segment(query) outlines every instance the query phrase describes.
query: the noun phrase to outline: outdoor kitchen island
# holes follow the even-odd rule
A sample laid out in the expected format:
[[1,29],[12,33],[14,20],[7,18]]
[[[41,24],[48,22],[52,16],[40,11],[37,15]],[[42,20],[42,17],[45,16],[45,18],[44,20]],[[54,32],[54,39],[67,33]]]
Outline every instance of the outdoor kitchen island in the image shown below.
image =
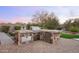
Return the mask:
[[58,30],[50,30],[42,29],[38,31],[28,30],[17,30],[16,33],[15,37],[16,35],[17,44],[20,45],[24,42],[29,43],[27,42],[32,42],[37,40],[41,40],[49,43],[54,43],[52,44],[56,43],[57,43],[57,42],[60,38],[60,31]]

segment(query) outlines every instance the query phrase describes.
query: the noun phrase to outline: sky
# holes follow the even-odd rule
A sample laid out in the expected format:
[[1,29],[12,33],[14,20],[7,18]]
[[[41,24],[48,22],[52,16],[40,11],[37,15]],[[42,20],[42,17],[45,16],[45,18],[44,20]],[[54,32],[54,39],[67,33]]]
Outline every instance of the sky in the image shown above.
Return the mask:
[[0,6],[0,23],[5,22],[9,22],[13,23],[20,22],[26,23],[30,22],[33,16],[36,12],[43,11],[53,12],[59,19],[60,23],[64,23],[68,18],[73,17],[78,17],[79,15],[79,6]]

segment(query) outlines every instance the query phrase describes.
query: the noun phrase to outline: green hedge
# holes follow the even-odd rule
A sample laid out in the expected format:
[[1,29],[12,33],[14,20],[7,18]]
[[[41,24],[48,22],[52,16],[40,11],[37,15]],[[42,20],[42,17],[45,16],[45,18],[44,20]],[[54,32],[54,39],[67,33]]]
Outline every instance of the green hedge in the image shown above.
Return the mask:
[[75,38],[79,38],[79,35],[75,34],[73,34],[61,33],[61,37],[64,38],[70,39]]

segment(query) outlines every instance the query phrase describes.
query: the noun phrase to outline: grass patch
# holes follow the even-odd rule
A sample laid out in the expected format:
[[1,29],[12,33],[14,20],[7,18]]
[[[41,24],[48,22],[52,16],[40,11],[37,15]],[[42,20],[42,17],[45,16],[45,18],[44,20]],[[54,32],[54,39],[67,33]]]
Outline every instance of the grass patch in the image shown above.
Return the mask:
[[61,33],[61,37],[64,38],[70,39],[75,38],[79,38],[79,34],[73,34]]

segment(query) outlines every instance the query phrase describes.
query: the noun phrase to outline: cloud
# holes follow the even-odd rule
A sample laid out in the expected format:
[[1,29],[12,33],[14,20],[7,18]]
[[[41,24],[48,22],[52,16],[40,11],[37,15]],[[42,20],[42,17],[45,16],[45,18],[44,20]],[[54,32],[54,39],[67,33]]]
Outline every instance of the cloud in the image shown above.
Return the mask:
[[[8,19],[4,19],[0,18],[0,23],[26,23],[26,24],[30,22],[31,23],[32,23],[32,19],[31,21],[32,17],[13,17],[15,18]],[[61,23],[62,24],[67,20],[74,18],[79,18],[79,16],[72,17],[62,16],[58,16],[60,24]]]
[[57,17],[59,18],[59,21],[62,25],[67,19],[68,21],[68,17],[62,16]]
[[16,17],[14,18],[9,22],[14,23],[20,22],[21,23],[26,23],[31,22],[31,17]]
[[68,17],[64,16],[59,16],[58,19],[59,17],[59,21],[62,25],[66,20],[72,19],[79,18],[79,16]]
[[[13,17],[15,18],[7,19],[0,19],[0,23],[18,23],[16,22],[22,23],[26,23],[31,22],[32,17]],[[4,22],[4,20],[5,20],[5,21]]]
[[7,23],[3,20],[5,19],[0,19],[0,23]]

